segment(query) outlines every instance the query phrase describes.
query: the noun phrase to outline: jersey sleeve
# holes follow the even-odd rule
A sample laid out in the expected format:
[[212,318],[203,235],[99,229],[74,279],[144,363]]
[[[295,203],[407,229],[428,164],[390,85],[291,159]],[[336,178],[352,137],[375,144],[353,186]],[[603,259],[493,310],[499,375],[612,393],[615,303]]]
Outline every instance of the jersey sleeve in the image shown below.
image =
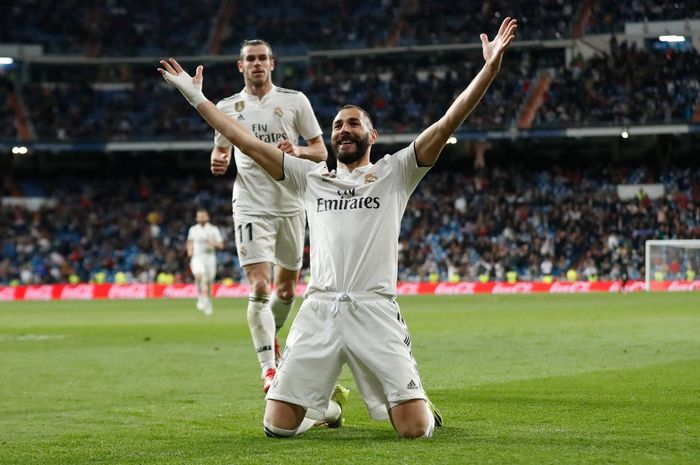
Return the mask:
[[283,160],[284,178],[278,182],[289,189],[303,196],[306,190],[307,182],[307,175],[317,164],[309,160],[298,158],[285,153],[283,155]]
[[[225,148],[231,147],[233,144],[220,133],[219,132],[215,130],[214,133],[214,142],[215,146]],[[220,109],[223,110],[222,105],[223,101],[219,101],[216,106]]]
[[390,156],[390,161],[396,165],[400,186],[404,188],[406,193],[410,194],[415,188],[431,167],[423,167],[418,165],[415,149],[415,142],[412,142],[409,146],[402,149]]
[[298,116],[296,120],[297,131],[306,141],[322,135],[323,133],[318,122],[308,99],[304,94],[300,92],[299,95],[298,112]]
[[187,240],[194,240],[194,227],[190,227],[188,231]]

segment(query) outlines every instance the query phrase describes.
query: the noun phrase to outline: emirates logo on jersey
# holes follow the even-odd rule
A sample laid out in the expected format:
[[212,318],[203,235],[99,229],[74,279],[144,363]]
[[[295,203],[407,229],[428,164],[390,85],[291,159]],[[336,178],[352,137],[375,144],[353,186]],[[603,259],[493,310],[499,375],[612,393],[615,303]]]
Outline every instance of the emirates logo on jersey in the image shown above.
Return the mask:
[[378,179],[376,175],[372,173],[366,173],[364,176],[364,183],[367,184],[374,182]]
[[280,107],[275,107],[273,111],[273,115],[279,118],[281,118],[283,115],[283,109]]
[[245,102],[241,100],[242,101],[239,101],[235,102],[234,107],[235,111],[240,113],[241,112],[242,112],[245,107]]

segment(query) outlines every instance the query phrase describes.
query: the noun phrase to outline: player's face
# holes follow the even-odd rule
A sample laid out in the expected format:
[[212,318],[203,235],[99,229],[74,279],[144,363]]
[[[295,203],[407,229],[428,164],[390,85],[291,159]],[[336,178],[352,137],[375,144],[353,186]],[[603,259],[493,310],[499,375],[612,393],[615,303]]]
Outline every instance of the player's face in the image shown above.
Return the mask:
[[358,109],[344,109],[339,112],[333,122],[331,138],[331,146],[337,160],[345,164],[349,164],[359,160],[368,153],[369,148],[374,142],[375,137],[373,128],[372,130],[363,114]]
[[249,45],[243,48],[242,55],[242,59],[238,61],[238,65],[239,71],[243,74],[246,84],[250,84],[257,87],[261,87],[271,80],[271,73],[274,68],[274,59],[272,59],[270,51],[266,45],[260,45]]
[[199,211],[196,215],[196,219],[197,223],[202,225],[207,223],[209,221],[209,217],[208,213],[203,211]]

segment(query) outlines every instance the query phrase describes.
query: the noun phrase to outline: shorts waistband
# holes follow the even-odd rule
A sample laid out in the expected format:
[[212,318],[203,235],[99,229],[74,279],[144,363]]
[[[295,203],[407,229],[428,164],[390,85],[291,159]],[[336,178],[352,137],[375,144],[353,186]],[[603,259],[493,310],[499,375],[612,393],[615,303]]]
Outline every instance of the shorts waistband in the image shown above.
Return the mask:
[[374,292],[320,292],[316,291],[306,296],[305,299],[311,299],[331,302],[340,301],[338,302],[359,301],[393,300],[392,298],[378,294]]

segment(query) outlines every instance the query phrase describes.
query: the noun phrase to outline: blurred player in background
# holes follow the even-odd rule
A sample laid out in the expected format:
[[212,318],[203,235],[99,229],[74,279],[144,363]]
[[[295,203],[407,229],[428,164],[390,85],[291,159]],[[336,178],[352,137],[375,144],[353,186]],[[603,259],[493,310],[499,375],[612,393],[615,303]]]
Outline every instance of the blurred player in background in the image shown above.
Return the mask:
[[425,130],[407,147],[372,164],[370,160],[371,146],[376,143],[378,135],[367,112],[353,105],[344,106],[333,120],[331,141],[338,163],[338,171],[329,172],[325,164],[296,159],[259,141],[247,129],[227,117],[202,94],[203,66],[198,67],[194,79],[185,72],[175,60],[161,61],[163,77],[175,86],[211,125],[258,163],[275,179],[303,198],[309,221],[311,244],[311,278],[305,300],[291,329],[284,358],[268,394],[264,422],[265,434],[274,437],[290,437],[307,431],[309,415],[325,415],[328,396],[345,363],[349,365],[367,407],[374,419],[390,419],[399,436],[409,438],[430,437],[442,420],[426,397],[412,353],[408,330],[395,301],[400,223],[411,193],[439,156],[447,141],[477,105],[498,73],[505,51],[514,39],[517,21],[506,17],[493,41],[481,33],[484,66],[441,118]]
[[[255,162],[244,154],[217,131],[211,156],[211,172],[216,175],[223,175],[228,168],[233,150],[237,169],[232,201],[237,253],[251,288],[247,312],[248,324],[262,371],[263,389],[266,393],[274,376],[279,352],[276,335],[283,325],[292,306],[302,261],[306,222],[301,198],[279,185]],[[217,105],[223,112],[253,132],[256,137],[294,157],[320,162],[327,160],[327,151],[322,138],[322,132],[307,97],[301,92],[277,87],[272,83],[271,74],[275,67],[275,60],[270,45],[262,40],[243,41],[237,66],[244,79],[245,86],[240,92],[220,101]],[[275,265],[274,293],[270,295],[273,264]],[[307,142],[306,146],[297,145],[300,136]]]
[[211,315],[213,311],[213,305],[211,299],[211,287],[216,275],[216,250],[223,250],[223,241],[219,228],[211,224],[208,212],[202,208],[196,211],[196,225],[189,228],[187,240],[187,254],[190,259],[190,267],[195,279],[195,283],[198,290],[198,298],[196,307],[206,315]]

